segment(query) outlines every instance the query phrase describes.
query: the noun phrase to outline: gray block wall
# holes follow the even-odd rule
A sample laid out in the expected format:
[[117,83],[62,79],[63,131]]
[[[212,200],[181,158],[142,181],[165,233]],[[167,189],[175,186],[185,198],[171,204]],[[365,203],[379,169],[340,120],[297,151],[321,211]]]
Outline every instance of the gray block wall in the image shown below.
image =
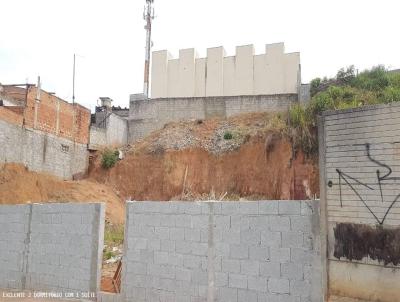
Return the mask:
[[[399,161],[400,157],[400,103],[394,103],[387,105],[378,105],[352,109],[325,112],[319,125],[320,139],[320,172],[321,202],[326,210],[325,224],[327,229],[328,238],[326,250],[328,257],[327,274],[329,282],[329,290],[333,293],[367,300],[388,302],[393,301],[400,301],[400,266],[376,260],[375,256],[367,256],[361,251],[353,250],[354,254],[360,253],[361,259],[354,259],[350,260],[345,257],[336,258],[334,254],[336,241],[334,231],[338,224],[351,224],[359,228],[400,229],[400,202],[398,198],[399,191],[400,169]],[[371,247],[370,251],[375,250],[390,254],[390,247],[379,246],[379,240],[375,249]]]
[[8,123],[0,120],[0,163],[11,162],[23,164],[33,171],[48,173],[66,179],[72,179],[73,175],[87,172],[88,162],[88,156],[87,145],[75,143],[69,140],[39,131],[32,130]]
[[68,292],[88,292],[97,293],[100,285],[103,242],[104,232],[104,217],[105,213],[104,204],[70,204],[0,205],[0,288],[5,289]]
[[318,302],[322,301],[321,285],[321,267],[319,225],[319,201],[260,201],[256,202],[127,202],[127,212],[125,242],[125,254],[123,260],[122,295],[126,301],[210,301],[236,301],[279,301]]
[[239,96],[225,97],[209,97],[187,98],[170,98],[154,99],[138,100],[135,94],[131,96],[128,126],[128,141],[133,142],[146,136],[151,132],[162,128],[166,123],[175,122],[182,120],[201,119],[205,119],[215,117],[220,117],[224,118],[233,116],[242,113],[274,111],[286,111],[293,104],[298,102],[298,94],[282,94],[280,95]]

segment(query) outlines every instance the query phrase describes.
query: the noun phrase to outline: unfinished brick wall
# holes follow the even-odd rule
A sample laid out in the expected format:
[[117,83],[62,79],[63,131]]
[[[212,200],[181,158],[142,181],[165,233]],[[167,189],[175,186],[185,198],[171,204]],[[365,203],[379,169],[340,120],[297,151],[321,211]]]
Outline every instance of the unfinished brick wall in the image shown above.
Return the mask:
[[10,110],[6,107],[1,107],[0,105],[0,120],[10,123],[14,125],[18,125],[21,126],[23,122],[23,116],[20,114],[13,112],[15,111]]
[[24,114],[25,122],[26,127],[35,129],[60,136],[81,143],[87,144],[89,140],[90,110],[77,104],[73,105],[57,97],[42,90],[40,97],[40,101],[37,105],[37,112],[36,123],[35,120],[35,106],[37,95],[37,87],[29,87],[28,92],[26,106]]

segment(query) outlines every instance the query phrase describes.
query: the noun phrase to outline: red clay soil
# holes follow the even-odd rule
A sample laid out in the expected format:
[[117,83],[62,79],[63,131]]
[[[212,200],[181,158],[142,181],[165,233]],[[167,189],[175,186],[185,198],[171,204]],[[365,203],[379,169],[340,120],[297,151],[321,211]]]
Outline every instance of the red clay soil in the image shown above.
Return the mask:
[[46,203],[51,202],[106,202],[106,219],[111,222],[117,224],[123,223],[124,219],[124,203],[110,187],[89,180],[77,181],[64,181],[56,177],[45,174],[28,171],[28,169],[22,165],[18,164],[5,164],[0,166],[0,204]]
[[97,157],[92,164],[89,173],[89,179],[111,186],[122,197],[134,200],[163,200],[180,199],[188,193],[196,196],[213,192],[217,195],[227,193],[227,197],[239,198],[243,197],[273,199],[301,199],[314,196],[319,194],[318,173],[316,161],[306,159],[300,151],[293,160],[291,144],[285,139],[279,139],[266,147],[266,140],[262,137],[253,137],[246,143],[236,150],[219,154],[212,154],[200,148],[195,148],[172,151],[168,150],[157,154],[145,152],[136,152],[129,154],[113,168],[106,170],[101,167],[101,157]]

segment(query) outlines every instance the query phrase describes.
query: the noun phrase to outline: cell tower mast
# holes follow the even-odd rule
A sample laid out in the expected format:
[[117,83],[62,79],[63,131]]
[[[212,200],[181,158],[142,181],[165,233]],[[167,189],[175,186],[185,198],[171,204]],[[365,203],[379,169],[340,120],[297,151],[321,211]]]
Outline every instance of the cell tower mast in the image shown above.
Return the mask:
[[150,63],[150,58],[152,45],[151,36],[152,26],[152,22],[154,18],[154,10],[153,6],[154,0],[146,0],[146,5],[144,11],[143,17],[146,22],[145,28],[146,32],[146,38],[145,59],[144,82],[144,94],[148,99],[149,93],[149,85]]

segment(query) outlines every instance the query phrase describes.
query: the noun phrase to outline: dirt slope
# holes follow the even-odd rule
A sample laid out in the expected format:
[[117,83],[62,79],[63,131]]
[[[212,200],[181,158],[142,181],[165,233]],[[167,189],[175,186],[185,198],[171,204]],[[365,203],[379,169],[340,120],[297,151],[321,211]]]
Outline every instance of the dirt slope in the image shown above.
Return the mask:
[[[101,155],[100,153],[90,167],[89,178],[112,187],[122,197],[135,200],[208,199],[212,191],[218,196],[226,193],[226,199],[253,198],[278,199],[297,199],[311,197],[318,193],[318,172],[315,160],[306,159],[300,151],[294,157],[291,143],[284,137],[284,122],[276,119],[265,113],[244,115],[226,120],[213,120],[172,123],[125,150],[126,156],[111,169],[106,170],[101,167]],[[227,133],[231,133],[232,139],[225,139]]]
[[114,193],[110,187],[89,180],[79,181],[64,181],[56,177],[45,174],[37,173],[29,171],[22,165],[16,164],[5,164],[0,166],[0,204],[40,203],[41,202],[97,202],[101,201],[106,202],[106,214],[107,220],[113,223],[122,223],[124,218],[124,205],[120,198]]

